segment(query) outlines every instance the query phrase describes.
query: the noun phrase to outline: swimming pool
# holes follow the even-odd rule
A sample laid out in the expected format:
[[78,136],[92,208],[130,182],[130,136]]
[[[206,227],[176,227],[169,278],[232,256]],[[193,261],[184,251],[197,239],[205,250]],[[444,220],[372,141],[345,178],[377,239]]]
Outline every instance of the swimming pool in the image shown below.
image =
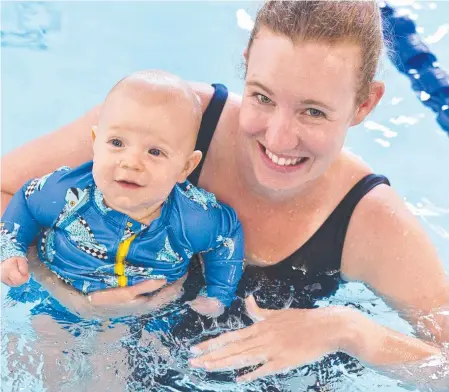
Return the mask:
[[[100,101],[116,81],[137,69],[162,68],[180,75],[185,79],[223,83],[236,92],[242,92],[241,56],[258,3],[252,2],[70,2],[34,3],[4,2],[2,6],[2,154],[75,118]],[[125,355],[114,341],[103,342],[97,326],[77,320],[63,323],[73,334],[67,334],[67,340],[56,345],[50,333],[37,340],[31,324],[31,310],[37,303],[17,303],[2,286],[2,391],[42,391],[44,382],[43,364],[38,347],[45,347],[61,354],[61,379],[54,372],[55,390],[73,389],[82,390],[84,381],[96,385],[98,390],[123,390],[125,383],[133,390],[139,390],[137,377],[156,390],[237,390],[234,384],[210,380],[203,372],[190,370],[185,363],[191,341],[177,341],[163,332],[147,333],[139,345],[132,340],[134,330],[115,328],[117,340],[123,336],[130,341]],[[370,164],[376,172],[385,174],[421,221],[437,247],[448,271],[449,268],[449,183],[447,179],[449,163],[449,137],[439,129],[432,112],[424,107],[414,95],[407,79],[399,74],[386,58],[380,76],[386,82],[387,92],[380,105],[365,123],[350,131],[346,146]],[[260,385],[242,386],[240,390],[308,390],[355,391],[395,391],[416,390],[368,369],[356,368],[350,371],[337,362],[328,361],[311,371],[294,372],[271,379],[271,388]],[[432,50],[438,57],[442,68],[449,70],[448,2],[419,2],[402,0],[392,4],[402,3],[405,12],[411,13]],[[410,332],[410,327],[368,290],[361,285],[349,284],[343,286],[333,299],[321,302],[352,303],[357,295],[357,305],[383,323],[401,331]],[[160,315],[155,330],[160,330],[170,312],[182,315],[186,308],[176,304]],[[225,325],[206,325],[204,335],[214,334],[219,329],[236,327],[237,321],[231,320]],[[169,367],[177,372],[179,380],[168,385],[160,384],[170,376]],[[128,353],[134,353],[143,360],[134,363]],[[27,296],[36,287],[28,287],[22,295]],[[97,376],[101,373],[105,375],[100,381]]]

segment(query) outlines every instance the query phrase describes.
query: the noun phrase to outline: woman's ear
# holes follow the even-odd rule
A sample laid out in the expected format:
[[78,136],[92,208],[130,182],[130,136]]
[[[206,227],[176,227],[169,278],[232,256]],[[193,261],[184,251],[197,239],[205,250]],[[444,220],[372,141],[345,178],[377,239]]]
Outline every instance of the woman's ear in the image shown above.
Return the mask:
[[246,46],[243,52],[243,56],[245,60],[245,64],[247,64],[248,60],[248,49]]
[[195,150],[189,157],[185,165],[183,170],[180,175],[178,179],[178,183],[182,183],[186,181],[189,175],[193,172],[200,162],[202,158],[202,152],[198,150]]
[[370,90],[369,94],[367,98],[357,109],[357,111],[351,122],[351,127],[360,124],[377,105],[384,94],[385,90],[385,86],[383,82],[375,81],[370,84]]

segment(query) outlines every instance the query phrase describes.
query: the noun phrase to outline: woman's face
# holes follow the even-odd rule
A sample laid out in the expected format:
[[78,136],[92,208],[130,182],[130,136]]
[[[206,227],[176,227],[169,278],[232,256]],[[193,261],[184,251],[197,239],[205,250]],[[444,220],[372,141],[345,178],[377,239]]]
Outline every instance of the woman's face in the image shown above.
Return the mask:
[[315,42],[300,42],[294,43],[289,39],[262,27],[253,43],[247,62],[247,73],[244,93],[240,116],[240,131],[242,139],[239,154],[246,162],[242,162],[246,176],[263,192],[281,191],[286,194],[298,192],[309,182],[323,175],[340,154],[348,127],[355,123],[358,110],[355,104],[357,83],[357,70],[360,60],[359,47],[348,43],[332,46]]

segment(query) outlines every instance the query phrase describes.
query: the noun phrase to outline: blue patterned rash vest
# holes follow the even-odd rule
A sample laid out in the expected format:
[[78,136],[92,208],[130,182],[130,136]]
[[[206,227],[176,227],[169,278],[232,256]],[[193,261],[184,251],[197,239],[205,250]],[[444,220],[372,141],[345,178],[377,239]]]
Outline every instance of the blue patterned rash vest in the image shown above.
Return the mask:
[[194,186],[189,181],[176,185],[162,206],[160,217],[147,226],[120,212],[108,208],[104,203],[102,194],[95,184],[92,174],[92,161],[73,169],[63,167],[41,178],[29,181],[15,194],[2,218],[1,227],[1,261],[14,256],[26,256],[27,249],[37,236],[39,257],[54,273],[80,291],[87,294],[102,289],[136,284],[145,280],[166,278],[168,282],[173,282],[185,274],[193,254],[202,254],[208,296],[217,298],[228,307],[232,301],[243,270],[244,245],[242,227],[233,209],[217,201],[214,195]]

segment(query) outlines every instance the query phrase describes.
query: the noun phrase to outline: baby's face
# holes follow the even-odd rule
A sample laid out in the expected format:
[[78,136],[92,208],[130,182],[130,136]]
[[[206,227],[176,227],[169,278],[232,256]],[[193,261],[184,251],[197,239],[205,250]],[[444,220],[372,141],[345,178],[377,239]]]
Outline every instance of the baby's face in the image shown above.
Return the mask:
[[138,212],[166,199],[176,183],[186,180],[186,166],[192,153],[198,124],[191,112],[191,107],[184,102],[180,102],[155,93],[145,97],[120,91],[113,94],[105,103],[95,135],[93,176],[97,185],[104,195],[106,203],[111,208],[128,213]]

